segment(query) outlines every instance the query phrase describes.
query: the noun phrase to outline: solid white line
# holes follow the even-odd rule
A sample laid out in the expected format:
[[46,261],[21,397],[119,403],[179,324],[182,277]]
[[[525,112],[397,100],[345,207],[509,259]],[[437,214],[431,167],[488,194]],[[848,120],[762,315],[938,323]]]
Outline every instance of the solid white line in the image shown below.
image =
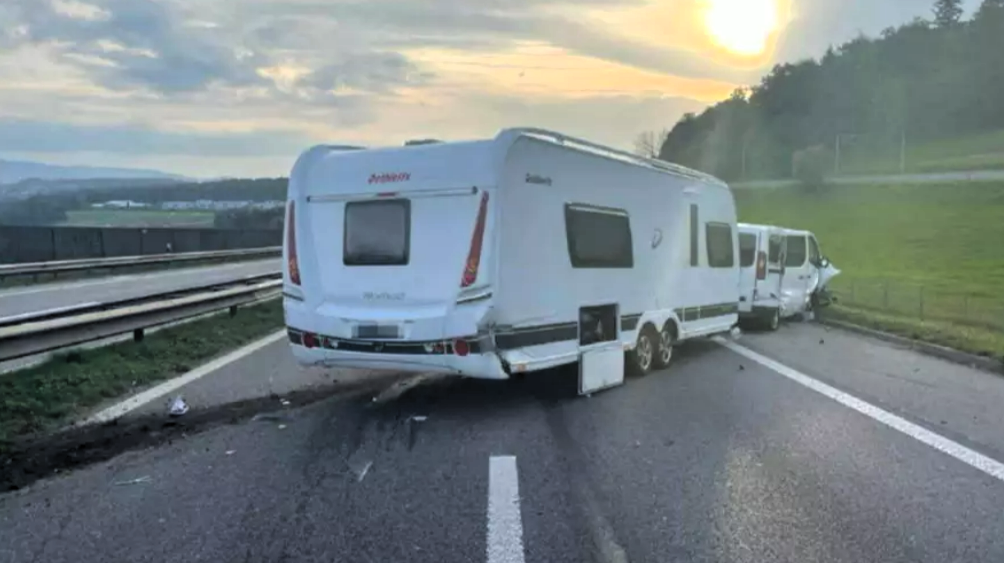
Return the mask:
[[47,314],[68,311],[100,305],[100,302],[88,302],[84,303],[80,303],[59,307],[28,312],[4,317],[0,317],[0,323],[6,323],[22,319],[35,317]]
[[714,337],[716,342],[734,352],[760,364],[791,380],[819,393],[906,435],[917,440],[997,479],[1004,481],[1004,464],[949,439],[908,421],[903,418],[812,378],[794,369],[721,337]]
[[489,484],[487,518],[487,563],[523,563],[524,559],[517,465],[515,456],[491,456],[489,466]]
[[233,362],[249,355],[260,349],[286,337],[288,331],[284,328],[190,371],[176,378],[164,382],[152,388],[133,396],[102,411],[78,423],[80,425],[87,425],[107,422],[120,417],[144,405],[207,375]]

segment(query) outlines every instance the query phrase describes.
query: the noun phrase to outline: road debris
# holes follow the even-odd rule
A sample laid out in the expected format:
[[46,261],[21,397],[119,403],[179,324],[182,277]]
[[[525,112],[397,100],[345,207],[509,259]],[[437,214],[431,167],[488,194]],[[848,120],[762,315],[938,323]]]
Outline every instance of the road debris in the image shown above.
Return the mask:
[[139,484],[151,482],[152,478],[149,476],[143,476],[138,478],[112,483],[116,486],[122,486]]
[[287,422],[290,420],[289,416],[283,414],[273,413],[261,413],[254,415],[251,419],[251,421],[258,421],[283,422]]
[[189,411],[189,405],[184,401],[183,397],[179,395],[171,403],[169,409],[169,415],[173,417],[181,416],[185,414]]
[[371,467],[373,463],[372,461],[367,461],[366,463],[358,473],[357,482],[361,482],[365,477]]
[[428,418],[427,416],[421,415],[411,416],[411,420],[417,422],[425,422]]

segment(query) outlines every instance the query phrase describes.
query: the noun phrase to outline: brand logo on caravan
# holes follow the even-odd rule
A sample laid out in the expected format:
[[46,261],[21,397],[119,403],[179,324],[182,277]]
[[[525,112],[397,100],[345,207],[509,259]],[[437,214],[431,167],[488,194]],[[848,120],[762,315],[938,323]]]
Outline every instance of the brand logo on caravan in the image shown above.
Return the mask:
[[410,180],[410,173],[404,172],[399,173],[381,173],[379,174],[375,173],[371,175],[368,181],[369,184],[379,184],[397,182],[401,182]]

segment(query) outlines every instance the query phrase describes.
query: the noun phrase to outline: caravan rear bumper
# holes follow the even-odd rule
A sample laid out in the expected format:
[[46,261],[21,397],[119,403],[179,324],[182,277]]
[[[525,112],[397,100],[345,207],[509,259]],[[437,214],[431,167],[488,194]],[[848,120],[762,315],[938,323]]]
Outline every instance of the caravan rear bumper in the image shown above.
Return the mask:
[[481,353],[478,339],[459,339],[468,350],[466,355],[459,354],[453,341],[434,341],[430,342],[358,340],[341,339],[288,327],[288,337],[294,357],[301,365],[364,369],[389,370],[408,372],[439,372],[484,379],[508,379],[508,374],[504,371],[497,355],[493,353]]

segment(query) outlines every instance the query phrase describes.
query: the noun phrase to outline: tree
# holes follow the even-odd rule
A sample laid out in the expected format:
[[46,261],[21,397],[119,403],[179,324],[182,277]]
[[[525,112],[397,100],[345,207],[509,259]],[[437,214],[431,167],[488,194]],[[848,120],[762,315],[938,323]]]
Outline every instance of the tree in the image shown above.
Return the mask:
[[938,27],[945,28],[953,26],[959,22],[963,13],[962,0],[936,0],[934,6],[935,23]]
[[646,131],[639,134],[634,141],[634,149],[635,153],[646,158],[658,158],[663,144],[667,138],[668,132],[665,130],[657,132],[653,131]]

